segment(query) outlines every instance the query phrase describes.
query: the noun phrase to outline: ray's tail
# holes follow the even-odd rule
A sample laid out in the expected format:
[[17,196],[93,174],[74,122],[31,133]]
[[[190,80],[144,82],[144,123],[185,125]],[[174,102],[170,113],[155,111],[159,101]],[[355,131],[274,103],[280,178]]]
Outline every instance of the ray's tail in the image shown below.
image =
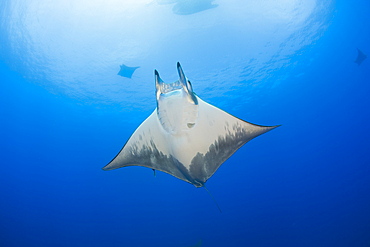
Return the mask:
[[216,205],[218,209],[220,212],[221,214],[222,212],[222,211],[219,205],[214,197],[211,193],[204,184],[203,187],[207,192],[212,199]]

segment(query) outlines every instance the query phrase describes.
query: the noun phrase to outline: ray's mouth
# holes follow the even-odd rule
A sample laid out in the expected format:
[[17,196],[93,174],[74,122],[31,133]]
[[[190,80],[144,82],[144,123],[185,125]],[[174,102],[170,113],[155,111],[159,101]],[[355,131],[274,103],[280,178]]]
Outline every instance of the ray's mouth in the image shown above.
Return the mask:
[[183,89],[182,88],[182,84],[178,81],[171,83],[163,83],[165,82],[160,83],[160,86],[159,84],[161,94],[166,94],[179,90]]
[[180,90],[184,90],[184,91],[189,102],[195,105],[199,104],[193,92],[193,90],[190,81],[187,80],[181,67],[180,63],[177,63],[177,68],[179,76],[179,80],[176,81],[172,83],[164,83],[162,79],[161,79],[157,70],[155,70],[155,75],[156,95],[157,101],[158,101],[161,95],[166,94],[172,93]]

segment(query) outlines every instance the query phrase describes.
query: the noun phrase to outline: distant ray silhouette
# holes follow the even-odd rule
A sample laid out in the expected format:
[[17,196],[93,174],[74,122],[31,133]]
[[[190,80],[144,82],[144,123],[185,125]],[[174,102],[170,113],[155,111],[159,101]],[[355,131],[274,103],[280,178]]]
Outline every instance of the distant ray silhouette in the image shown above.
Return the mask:
[[361,50],[357,48],[358,54],[356,60],[354,62],[358,64],[359,66],[367,57]]
[[120,70],[117,75],[119,75],[123,77],[130,78],[131,78],[133,73],[134,73],[136,69],[141,68],[139,67],[129,67],[123,64],[121,65],[120,66]]
[[215,1],[213,0],[157,0],[158,4],[175,4],[173,8],[173,13],[180,15],[188,15],[197,13],[206,10],[217,7],[219,5],[211,3]]

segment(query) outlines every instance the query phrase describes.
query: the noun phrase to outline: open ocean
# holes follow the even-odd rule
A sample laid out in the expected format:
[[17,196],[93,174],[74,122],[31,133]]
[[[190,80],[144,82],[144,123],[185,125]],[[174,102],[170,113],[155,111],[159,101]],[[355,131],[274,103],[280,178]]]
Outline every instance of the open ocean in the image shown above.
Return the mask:
[[[370,0],[91,0],[0,0],[0,247],[232,247],[370,247]],[[255,124],[281,126],[248,142],[226,161],[205,184],[223,212],[204,188],[198,188],[166,173],[136,166],[107,171],[101,169],[114,158],[135,130],[156,108],[154,69],[158,70],[163,80],[168,84],[178,80],[176,65],[179,61],[197,95],[205,101],[241,119]]]

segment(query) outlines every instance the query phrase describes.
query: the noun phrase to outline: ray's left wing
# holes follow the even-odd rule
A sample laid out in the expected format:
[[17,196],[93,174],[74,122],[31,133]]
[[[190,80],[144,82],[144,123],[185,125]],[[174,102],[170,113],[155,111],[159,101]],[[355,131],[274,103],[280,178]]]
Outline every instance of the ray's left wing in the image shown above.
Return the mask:
[[102,170],[111,170],[123,167],[132,166],[142,166],[165,172],[187,182],[191,183],[191,179],[186,177],[186,171],[182,171],[183,167],[177,159],[171,155],[171,140],[169,140],[168,133],[165,132],[161,126],[157,114],[157,109],[155,109],[153,113],[138,127],[121,150],[114,159],[105,166]]

